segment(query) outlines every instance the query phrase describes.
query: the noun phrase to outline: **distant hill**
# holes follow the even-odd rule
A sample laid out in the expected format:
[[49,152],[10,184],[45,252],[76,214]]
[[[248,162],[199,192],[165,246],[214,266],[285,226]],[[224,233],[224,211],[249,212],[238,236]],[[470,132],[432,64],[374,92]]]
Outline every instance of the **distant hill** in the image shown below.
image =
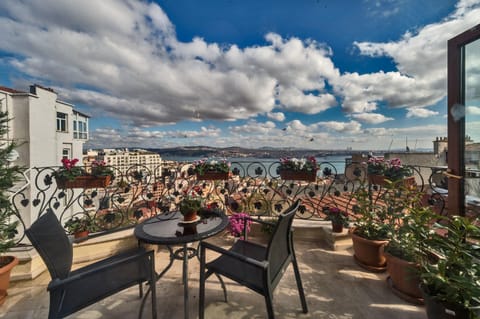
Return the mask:
[[255,149],[236,147],[219,148],[206,146],[184,146],[186,147],[164,148],[147,149],[148,150],[159,154],[163,157],[173,157],[177,156],[194,157],[202,158],[207,157],[224,157],[228,158],[233,157],[245,157],[268,158],[295,157],[313,156],[318,157],[333,155],[344,155],[348,156],[357,153],[364,153],[368,151],[336,150],[322,150],[302,149],[284,148],[280,149],[276,148],[263,148]]

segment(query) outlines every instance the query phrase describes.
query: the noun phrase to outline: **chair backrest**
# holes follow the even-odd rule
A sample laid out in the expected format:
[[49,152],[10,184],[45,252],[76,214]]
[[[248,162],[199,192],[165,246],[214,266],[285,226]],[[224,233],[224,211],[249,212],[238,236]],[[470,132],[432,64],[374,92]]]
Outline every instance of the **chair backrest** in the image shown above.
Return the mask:
[[72,245],[59,221],[53,211],[49,210],[33,223],[30,228],[26,230],[26,234],[32,244],[40,255],[49,270],[52,279],[58,278],[63,279],[68,277],[72,266],[73,254],[73,250]]
[[297,200],[287,209],[280,215],[269,242],[267,250],[267,257],[270,266],[269,271],[270,281],[279,281],[278,276],[289,263],[292,253],[291,228],[293,221],[293,219],[300,204],[300,200]]

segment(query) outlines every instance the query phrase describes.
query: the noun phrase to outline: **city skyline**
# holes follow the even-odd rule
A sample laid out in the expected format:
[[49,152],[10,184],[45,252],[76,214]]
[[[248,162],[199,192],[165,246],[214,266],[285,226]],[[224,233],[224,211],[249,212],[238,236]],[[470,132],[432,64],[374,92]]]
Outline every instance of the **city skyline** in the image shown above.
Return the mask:
[[206,1],[200,5],[194,1],[74,1],[46,0],[41,3],[7,1],[0,2],[0,24],[4,38],[0,43],[0,84],[24,91],[33,83],[53,88],[61,100],[74,104],[77,110],[90,115],[90,139],[86,148],[119,147],[138,147],[155,148],[199,145],[223,147],[238,146],[253,148],[270,147],[293,147],[315,149],[397,149],[407,146],[412,150],[431,147],[435,137],[447,135],[446,112],[447,40],[477,24],[480,11],[480,0],[442,1],[431,0],[420,3],[412,0],[314,1],[293,2],[281,1]]

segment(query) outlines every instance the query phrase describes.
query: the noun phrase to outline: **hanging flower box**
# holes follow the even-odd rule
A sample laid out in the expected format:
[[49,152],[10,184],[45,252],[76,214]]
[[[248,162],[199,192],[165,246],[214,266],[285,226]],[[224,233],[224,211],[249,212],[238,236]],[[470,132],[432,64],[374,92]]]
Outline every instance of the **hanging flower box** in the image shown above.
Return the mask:
[[99,176],[86,175],[84,176],[77,176],[72,180],[64,179],[60,179],[56,178],[58,188],[62,189],[81,188],[85,189],[92,188],[102,188],[106,187],[110,184],[111,180],[111,175]]
[[197,180],[227,180],[229,176],[229,174],[230,173],[226,172],[206,171],[201,174],[197,172],[196,174]]
[[285,170],[281,170],[279,171],[280,177],[284,180],[297,180],[313,182],[316,181],[317,170],[309,171],[301,171]]
[[[383,186],[386,184],[386,180],[390,178],[383,175],[369,174],[368,177],[368,182],[371,184]],[[396,185],[400,184],[405,187],[410,188],[414,186],[415,186],[415,178],[414,176],[411,176],[400,179],[391,181]]]

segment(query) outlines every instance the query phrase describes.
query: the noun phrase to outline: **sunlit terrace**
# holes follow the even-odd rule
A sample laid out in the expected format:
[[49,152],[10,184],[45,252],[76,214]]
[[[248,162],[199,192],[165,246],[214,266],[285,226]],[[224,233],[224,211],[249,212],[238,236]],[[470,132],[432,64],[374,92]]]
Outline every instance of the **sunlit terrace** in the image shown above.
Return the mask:
[[[34,168],[27,173],[26,182],[12,198],[19,215],[26,216],[25,211],[34,219],[47,210],[54,210],[60,217],[62,225],[74,214],[95,220],[95,228],[88,237],[75,241],[73,258],[76,267],[137,245],[133,232],[135,226],[151,216],[166,214],[177,209],[178,199],[185,189],[200,189],[207,203],[230,215],[236,212],[247,212],[255,218],[273,219],[297,198],[303,201],[294,221],[294,241],[309,308],[309,314],[302,314],[291,266],[274,294],[274,308],[278,318],[425,318],[424,306],[406,302],[391,291],[386,280],[387,274],[368,271],[358,265],[352,257],[351,240],[346,230],[339,234],[332,233],[330,222],[325,220],[325,207],[337,207],[348,212],[354,221],[354,195],[358,190],[367,187],[373,196],[384,191],[382,187],[368,183],[365,163],[348,163],[342,173],[337,172],[337,163],[321,162],[314,181],[285,180],[277,173],[279,162],[232,162],[228,176],[224,179],[202,180],[192,171],[189,163],[164,163],[153,171],[139,165],[130,167],[112,167],[115,176],[108,185],[84,188],[80,186],[59,188],[52,174],[58,167]],[[37,255],[20,232],[20,243],[16,249],[21,261],[12,276],[15,281],[9,290],[9,297],[1,310],[3,318],[31,318],[46,317],[48,310],[48,294],[45,287],[51,279]],[[220,283],[213,277],[207,281],[206,318],[266,318],[263,299],[248,290],[228,281],[229,303],[223,303]],[[183,314],[183,289],[181,277],[181,261],[176,261],[171,269],[157,283],[158,314],[160,318],[181,318]],[[140,304],[137,288],[133,287],[71,316],[81,318],[132,318],[138,315]],[[447,178],[443,168],[411,166],[414,173],[415,189],[424,195],[425,205],[431,205],[439,214],[447,214],[447,198],[442,190]],[[192,259],[189,264],[190,318],[196,318],[198,310],[198,260]],[[156,249],[156,270],[161,271],[168,262],[168,252],[164,246],[149,246]],[[226,248],[233,243],[234,238],[226,231],[208,239]],[[267,235],[258,229],[252,231],[252,238],[266,242]],[[143,317],[150,318],[149,301],[147,300]],[[473,204],[471,212],[479,208]]]

